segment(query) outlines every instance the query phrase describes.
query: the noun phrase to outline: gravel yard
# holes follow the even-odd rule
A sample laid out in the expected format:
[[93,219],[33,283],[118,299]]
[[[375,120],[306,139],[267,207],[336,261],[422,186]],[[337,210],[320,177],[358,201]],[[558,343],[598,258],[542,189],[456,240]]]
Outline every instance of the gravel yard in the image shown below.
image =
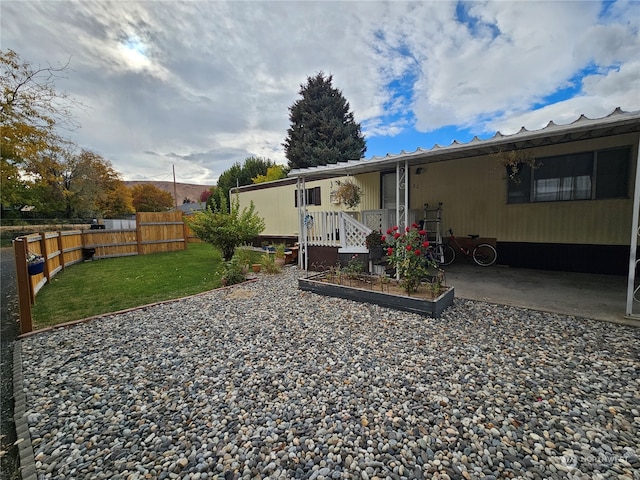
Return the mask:
[[257,281],[166,304],[146,308],[32,336],[20,341],[28,422],[39,479],[234,478],[429,478],[454,479],[531,478],[640,479],[640,329],[511,307],[459,300],[439,320],[303,292],[296,289],[297,270],[288,267],[283,275],[260,275]]

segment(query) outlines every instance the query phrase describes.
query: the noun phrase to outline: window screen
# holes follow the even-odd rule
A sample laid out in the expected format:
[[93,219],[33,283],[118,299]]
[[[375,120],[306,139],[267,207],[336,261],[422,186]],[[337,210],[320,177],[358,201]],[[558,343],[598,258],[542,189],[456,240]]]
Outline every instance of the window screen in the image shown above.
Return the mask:
[[629,175],[630,153],[630,148],[628,148],[599,151],[597,154],[597,169],[596,198],[600,199],[613,198],[623,198],[628,196]]
[[540,158],[536,159],[536,167],[532,169],[527,165],[520,165],[519,172],[515,178],[508,180],[508,195],[507,202],[511,204],[534,202],[562,201],[615,198],[626,198],[629,193],[629,172],[631,160],[631,147],[627,147]]

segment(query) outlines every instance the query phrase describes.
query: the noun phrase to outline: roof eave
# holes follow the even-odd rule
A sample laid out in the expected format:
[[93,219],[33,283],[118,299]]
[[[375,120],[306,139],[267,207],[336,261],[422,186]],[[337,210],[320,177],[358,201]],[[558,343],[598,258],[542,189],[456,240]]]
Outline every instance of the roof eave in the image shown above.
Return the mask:
[[444,147],[437,145],[428,150],[419,148],[413,152],[402,152],[396,155],[349,161],[335,164],[292,170],[287,176],[292,177],[300,177],[306,180],[316,180],[341,176],[376,172],[392,168],[398,163],[406,163],[410,166],[427,163],[437,162],[490,154],[502,150],[510,150],[560,144],[588,138],[595,138],[640,131],[640,111],[624,112],[617,108],[610,114],[600,119],[590,119],[582,115],[572,123],[564,125],[557,125],[551,121],[542,129],[531,131],[522,128],[519,132],[509,135],[504,135],[499,132],[489,139],[481,140],[476,137],[469,142],[464,144],[454,141],[451,145]]

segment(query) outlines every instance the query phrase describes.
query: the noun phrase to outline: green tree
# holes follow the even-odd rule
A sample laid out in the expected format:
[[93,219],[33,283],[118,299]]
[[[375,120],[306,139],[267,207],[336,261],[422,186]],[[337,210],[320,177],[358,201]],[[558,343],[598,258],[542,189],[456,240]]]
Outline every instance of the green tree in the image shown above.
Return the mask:
[[255,184],[273,181],[286,178],[289,169],[281,165],[274,165],[276,166],[269,167],[265,175],[259,175],[256,177],[252,178],[252,182]]
[[152,184],[145,183],[136,185],[131,189],[132,193],[134,209],[138,212],[161,212],[170,210],[176,205],[173,197],[170,193],[158,188]]
[[[235,248],[257,236],[264,230],[265,226],[264,220],[256,214],[253,202],[247,207],[240,210],[237,194],[231,203],[231,207],[227,213],[227,205],[221,205],[216,209],[208,208],[204,211],[196,212],[186,220],[196,237],[212,245],[220,250],[225,261],[230,261],[234,254]],[[226,203],[226,199],[222,198],[223,203]]]
[[302,98],[298,100],[289,108],[291,125],[288,131],[288,137],[283,144],[289,167],[293,169],[330,164],[362,158],[366,150],[366,144],[359,124],[355,122],[353,113],[349,111],[349,104],[341,92],[332,86],[333,75],[326,76],[321,72],[314,77],[307,77],[307,85],[301,85],[300,94]]
[[2,185],[0,199],[3,208],[16,208],[33,202],[34,187],[23,175],[26,162],[38,160],[46,152],[50,152],[57,148],[67,147],[67,142],[57,132],[58,127],[73,128],[78,127],[72,116],[70,107],[73,103],[65,93],[56,92],[55,80],[65,74],[68,64],[57,67],[34,67],[31,63],[21,60],[18,54],[12,50],[0,50],[0,125],[2,132],[2,141],[0,141],[0,164]]
[[277,165],[271,160],[258,157],[247,157],[242,165],[238,162],[234,163],[230,168],[222,173],[218,179],[217,186],[213,194],[207,201],[207,205],[214,210],[218,208],[223,208],[228,212],[229,198],[229,193],[231,189],[239,186],[251,185],[253,181],[252,179],[261,175],[266,175],[269,168]]
[[67,218],[78,218],[127,215],[133,212],[130,193],[126,193],[126,188],[119,175],[113,168],[111,163],[98,154],[87,150],[82,150],[78,153],[57,148],[53,148],[39,159],[29,161],[26,170],[33,179],[33,188],[35,193],[32,198],[34,205],[40,213],[46,216],[61,216]]

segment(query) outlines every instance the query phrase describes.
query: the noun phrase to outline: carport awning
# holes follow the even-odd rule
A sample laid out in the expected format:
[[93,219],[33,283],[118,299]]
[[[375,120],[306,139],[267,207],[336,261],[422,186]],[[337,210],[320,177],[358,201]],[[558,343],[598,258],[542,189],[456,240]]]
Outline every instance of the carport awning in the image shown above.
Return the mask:
[[640,111],[624,112],[618,108],[606,117],[595,119],[590,119],[583,115],[570,124],[559,125],[551,121],[542,129],[531,131],[524,128],[512,135],[505,135],[499,132],[489,139],[482,140],[477,137],[467,143],[454,142],[446,147],[436,145],[430,149],[418,149],[413,152],[402,152],[394,155],[388,154],[383,157],[373,157],[369,159],[359,159],[322,166],[291,170],[288,177],[299,177],[311,180],[375,172],[390,168],[399,162],[406,163],[410,166],[428,163],[452,160],[489,154],[498,152],[559,144],[581,140],[604,137],[640,131]]

